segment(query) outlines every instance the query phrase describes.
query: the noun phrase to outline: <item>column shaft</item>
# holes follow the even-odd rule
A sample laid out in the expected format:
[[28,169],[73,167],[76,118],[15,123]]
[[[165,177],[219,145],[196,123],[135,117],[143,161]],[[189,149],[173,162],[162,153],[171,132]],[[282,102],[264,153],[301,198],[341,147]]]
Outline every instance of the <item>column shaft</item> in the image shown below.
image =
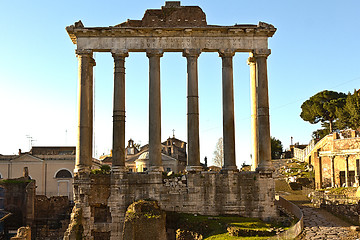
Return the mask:
[[336,181],[335,178],[335,168],[334,166],[335,156],[331,156],[331,175],[332,173],[331,178],[331,187],[335,187],[336,182],[334,181]]
[[183,56],[187,58],[187,121],[187,132],[188,148],[187,171],[201,171],[202,169],[200,163],[200,153],[199,130],[199,110],[198,83],[198,73],[197,60],[200,54],[200,51],[195,49],[191,49],[183,51]]
[[160,59],[163,55],[163,52],[159,50],[147,50],[147,56],[149,59],[149,153],[150,171],[163,171],[162,161],[161,156],[161,102],[160,79]]
[[267,58],[270,53],[270,49],[256,50],[254,54],[256,61],[256,80],[258,84],[257,93],[257,102],[258,104],[257,109],[258,149],[259,147],[258,156],[259,163],[256,171],[273,171],[271,159],[271,146],[270,131],[269,110],[268,89],[267,66]]
[[351,187],[351,184],[349,174],[349,161],[348,163],[349,156],[346,156],[345,159],[346,160],[345,163],[345,181],[346,187]]
[[124,169],[125,165],[125,103],[125,57],[129,56],[127,52],[113,52],[112,55],[114,59],[114,85],[113,108],[113,136],[112,159],[112,167],[119,167]]
[[248,63],[250,67],[250,84],[251,106],[251,133],[252,155],[252,160],[251,171],[255,171],[257,167],[259,162],[258,155],[258,133],[257,114],[257,110],[258,106],[257,101],[257,95],[258,97],[257,89],[258,85],[256,75],[256,63],[252,53],[250,53],[250,57],[248,59]]
[[78,64],[78,76],[79,80],[78,93],[78,135],[76,151],[76,156],[75,171],[89,171],[91,167],[92,163],[92,154],[93,132],[93,66],[95,66],[95,62],[92,56],[92,50],[77,50]]
[[359,187],[359,178],[360,168],[360,164],[359,159],[356,159],[356,163],[355,178],[355,182],[357,187]]
[[222,87],[223,109],[223,137],[224,159],[224,163],[223,170],[236,170],[235,145],[235,136],[234,113],[234,100],[233,77],[233,57],[236,52],[227,50],[225,51],[219,51],[219,54],[222,59]]

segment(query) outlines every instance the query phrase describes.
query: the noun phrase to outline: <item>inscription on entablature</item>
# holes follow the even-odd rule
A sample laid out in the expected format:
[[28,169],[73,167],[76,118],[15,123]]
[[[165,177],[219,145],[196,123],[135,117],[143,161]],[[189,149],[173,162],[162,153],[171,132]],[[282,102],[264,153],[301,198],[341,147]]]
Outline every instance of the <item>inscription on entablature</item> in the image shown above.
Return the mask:
[[127,49],[130,51],[143,51],[147,49],[163,49],[166,51],[181,51],[184,49],[200,49],[208,51],[216,51],[220,49],[234,49],[237,51],[246,51],[256,49],[267,49],[267,37],[147,37],[145,38],[137,37],[111,38],[111,37],[102,38],[92,37],[86,38],[78,38],[78,49],[93,49],[94,51],[98,51],[116,49]]

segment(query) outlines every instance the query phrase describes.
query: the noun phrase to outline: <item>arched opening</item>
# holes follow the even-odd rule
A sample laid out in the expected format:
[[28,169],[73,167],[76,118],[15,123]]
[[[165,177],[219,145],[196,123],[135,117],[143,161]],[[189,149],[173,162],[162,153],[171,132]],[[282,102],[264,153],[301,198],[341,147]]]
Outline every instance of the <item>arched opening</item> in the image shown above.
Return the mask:
[[55,178],[72,178],[72,174],[69,170],[65,169],[62,169],[60,170],[56,173]]

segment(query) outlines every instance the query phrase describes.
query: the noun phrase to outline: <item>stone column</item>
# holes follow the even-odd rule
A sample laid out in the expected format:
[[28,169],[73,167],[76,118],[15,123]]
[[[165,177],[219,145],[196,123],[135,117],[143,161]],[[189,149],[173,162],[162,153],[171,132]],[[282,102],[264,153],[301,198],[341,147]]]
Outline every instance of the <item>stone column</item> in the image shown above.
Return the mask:
[[360,168],[360,164],[359,159],[356,159],[356,165],[355,178],[356,186],[359,187],[359,178]]
[[163,55],[163,51],[156,49],[151,49],[146,52],[149,59],[149,153],[150,171],[156,172],[163,171],[162,161],[161,156],[161,102],[160,79],[160,59]]
[[78,76],[79,80],[78,93],[78,135],[76,151],[76,155],[75,172],[90,171],[92,163],[92,154],[93,132],[93,66],[95,66],[95,62],[92,56],[92,50],[75,50],[78,58]]
[[235,137],[234,114],[234,100],[233,77],[233,57],[235,52],[231,50],[220,50],[219,55],[222,59],[222,87],[223,109],[223,137],[224,159],[224,164],[223,169],[226,170],[235,171],[237,170],[235,154]]
[[254,51],[254,55],[256,63],[256,80],[258,84],[257,93],[257,102],[258,104],[257,109],[258,149],[258,158],[259,162],[256,171],[267,172],[271,172],[274,170],[272,166],[271,157],[271,146],[270,131],[269,110],[268,89],[267,66],[267,58],[271,53],[269,49],[259,49]]
[[346,155],[345,158],[345,181],[346,187],[351,187],[350,179],[349,174],[349,165],[348,158],[349,160],[349,155]]
[[252,162],[251,171],[255,171],[258,165],[259,160],[258,159],[258,137],[257,110],[257,95],[258,95],[257,91],[258,85],[256,79],[256,62],[254,56],[253,58],[253,53],[250,53],[250,57],[248,59],[248,64],[250,67],[250,84],[251,106],[251,133],[252,155]]
[[115,169],[116,168],[123,171],[125,170],[125,58],[129,56],[127,51],[112,51],[112,55],[114,59],[114,85],[113,108],[113,136],[112,159],[112,168]]
[[200,162],[200,154],[199,131],[199,110],[198,83],[198,73],[197,60],[200,54],[200,50],[196,49],[187,49],[183,51],[183,56],[187,58],[187,113],[187,128],[188,150],[188,157],[186,171],[201,171],[202,169]]
[[331,156],[330,159],[331,157],[331,175],[332,173],[331,178],[331,186],[334,187],[335,187],[336,183],[335,176],[335,168],[334,166],[335,156]]

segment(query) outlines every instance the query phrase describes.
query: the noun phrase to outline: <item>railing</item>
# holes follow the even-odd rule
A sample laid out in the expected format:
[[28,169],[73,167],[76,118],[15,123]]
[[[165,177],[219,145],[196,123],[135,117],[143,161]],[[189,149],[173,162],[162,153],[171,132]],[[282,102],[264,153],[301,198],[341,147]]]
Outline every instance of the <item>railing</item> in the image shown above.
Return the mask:
[[294,147],[294,158],[302,162],[304,162],[306,157],[312,150],[315,146],[315,141],[316,140],[312,139],[309,144],[308,144],[306,148],[302,149]]
[[287,230],[277,235],[270,238],[268,239],[273,240],[280,240],[293,239],[297,237],[303,230],[304,226],[303,219],[303,214],[300,209],[299,207],[280,196],[276,196],[276,205],[280,206],[292,214],[298,219],[299,219],[298,222]]

